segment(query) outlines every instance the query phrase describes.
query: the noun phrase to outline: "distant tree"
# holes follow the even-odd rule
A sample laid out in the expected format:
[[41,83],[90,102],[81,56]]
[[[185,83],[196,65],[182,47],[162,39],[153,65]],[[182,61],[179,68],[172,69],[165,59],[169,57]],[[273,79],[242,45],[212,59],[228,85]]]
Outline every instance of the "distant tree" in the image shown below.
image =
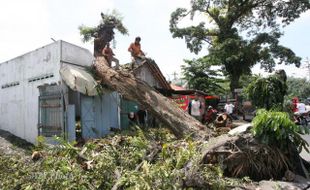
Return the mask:
[[261,75],[252,74],[248,74],[246,75],[242,75],[240,78],[240,88],[246,88],[254,81],[261,77]]
[[[201,51],[204,45],[208,44],[208,51],[207,60],[212,62],[211,65],[221,65],[225,75],[230,79],[230,88],[232,93],[235,88],[240,88],[239,80],[241,75],[251,73],[251,69],[255,64],[260,63],[265,70],[271,72],[277,63],[294,64],[298,67],[302,58],[296,56],[293,51],[279,44],[279,39],[282,34],[280,30],[283,26],[287,25],[294,21],[302,13],[310,8],[309,0],[247,0],[191,0],[191,8],[188,10],[183,8],[179,8],[171,14],[170,26],[170,30],[174,38],[184,38],[187,46],[191,52],[197,53]],[[189,16],[193,19],[197,12],[206,17],[206,22],[202,22],[195,26],[191,26],[179,29],[178,24],[182,18]]]
[[93,38],[94,40],[94,56],[98,56],[102,55],[102,51],[106,44],[107,43],[114,39],[114,28],[122,34],[128,34],[128,31],[122,22],[122,17],[115,11],[114,10],[111,14],[107,14],[101,13],[101,20],[99,25],[95,27],[90,27],[83,25],[79,26],[80,34],[83,38],[83,42],[87,42],[92,40]]
[[297,78],[289,77],[287,81],[288,90],[287,91],[287,98],[290,99],[293,97],[298,97],[298,98],[303,100],[309,97],[310,97],[310,82],[308,81],[304,78]]
[[185,80],[187,80],[190,88],[191,88],[203,91],[214,95],[219,94],[225,93],[225,89],[219,84],[225,82],[224,78],[219,78],[222,76],[221,72],[214,70],[210,69],[211,65],[208,65],[206,61],[205,62],[203,58],[199,58],[201,59],[185,60],[186,65],[182,65],[182,69]]
[[260,77],[248,85],[247,89],[248,97],[256,107],[260,108],[264,108],[268,110],[273,109],[282,110],[284,101],[284,97],[287,93],[287,87],[286,82],[287,80],[286,75],[284,70],[280,70],[275,73],[275,74],[265,78]]

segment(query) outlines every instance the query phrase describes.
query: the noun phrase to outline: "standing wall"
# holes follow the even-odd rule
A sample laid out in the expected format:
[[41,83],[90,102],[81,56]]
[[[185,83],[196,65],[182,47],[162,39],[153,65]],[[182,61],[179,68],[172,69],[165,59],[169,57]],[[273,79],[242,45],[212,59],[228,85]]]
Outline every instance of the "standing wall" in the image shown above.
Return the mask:
[[56,42],[48,45],[8,61],[0,64],[0,128],[9,132],[30,142],[34,143],[38,134],[37,126],[38,122],[38,101],[39,93],[38,86],[54,83],[61,83],[61,79],[59,71],[61,64],[68,64],[61,61],[62,60],[78,65],[90,65],[92,60],[92,55],[89,51],[74,45],[61,41]]

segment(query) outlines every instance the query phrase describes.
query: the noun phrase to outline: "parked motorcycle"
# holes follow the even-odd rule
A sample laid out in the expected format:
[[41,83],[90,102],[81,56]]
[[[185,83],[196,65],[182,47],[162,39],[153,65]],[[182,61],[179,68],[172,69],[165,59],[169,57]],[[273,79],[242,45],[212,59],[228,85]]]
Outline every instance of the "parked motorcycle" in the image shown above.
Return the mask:
[[310,117],[308,112],[304,113],[294,113],[295,124],[296,123],[298,125],[300,125],[304,127],[307,127],[309,122],[310,122]]

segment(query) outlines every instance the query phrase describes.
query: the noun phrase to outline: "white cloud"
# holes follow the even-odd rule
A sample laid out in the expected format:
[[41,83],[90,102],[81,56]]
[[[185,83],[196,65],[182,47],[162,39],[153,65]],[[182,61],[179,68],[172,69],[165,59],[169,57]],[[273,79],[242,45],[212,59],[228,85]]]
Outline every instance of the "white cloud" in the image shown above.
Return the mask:
[[42,45],[43,40],[46,44],[49,40],[48,39],[44,40],[47,36],[48,33],[47,28],[47,21],[46,8],[42,2],[38,0],[20,1],[16,0],[4,1],[6,2],[1,4],[0,9],[0,18],[1,32],[0,39],[1,43],[0,48],[0,62],[1,62],[24,53],[38,47]]
[[[114,51],[122,63],[126,63],[130,61],[130,56],[127,50],[129,45],[137,35],[142,36],[142,48],[158,63],[164,74],[171,74],[175,71],[180,72],[180,67],[183,63],[183,59],[189,59],[197,57],[188,50],[183,39],[173,39],[169,29],[170,14],[178,7],[189,8],[189,0],[120,0],[34,0],[8,0],[2,2],[0,8],[0,63],[52,42],[50,38],[61,39],[89,49],[91,51],[93,50],[92,43],[82,43],[78,28],[79,25],[84,24],[88,26],[96,26],[100,19],[100,12],[116,9],[124,16],[124,24],[128,27],[130,35],[126,36],[116,35],[117,46]],[[305,35],[298,33],[298,35],[293,35],[300,31],[293,24],[287,28],[294,29],[291,36],[284,40],[287,44],[283,44],[289,47],[295,42],[298,46],[293,49],[296,54],[304,57],[305,53],[300,55],[300,52],[306,52],[309,48],[304,46],[297,49],[302,43],[307,44],[306,33],[308,30],[303,30]],[[296,20],[297,25],[299,23],[300,28],[309,26],[310,11],[301,15],[301,18]],[[205,15],[197,15],[197,19],[193,22],[188,19],[183,20],[180,26],[185,26],[199,23],[202,20],[206,20]],[[205,48],[198,57],[207,53]]]
[[0,10],[0,24],[1,28],[0,35],[0,63],[8,60],[25,53],[52,42],[51,37],[57,40],[61,39],[91,49],[91,44],[83,44],[79,35],[78,26],[82,24],[93,26],[98,24],[100,17],[100,12],[114,9],[114,4],[113,0],[95,0],[91,1],[83,0],[68,0],[64,1],[60,0],[29,0],[25,1],[21,0],[9,0],[1,3]]

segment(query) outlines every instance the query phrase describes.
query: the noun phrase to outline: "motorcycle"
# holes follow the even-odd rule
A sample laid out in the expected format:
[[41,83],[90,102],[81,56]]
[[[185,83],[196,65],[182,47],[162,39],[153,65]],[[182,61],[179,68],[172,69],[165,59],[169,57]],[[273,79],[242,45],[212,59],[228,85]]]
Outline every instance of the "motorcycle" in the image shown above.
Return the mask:
[[302,127],[307,127],[309,122],[310,122],[309,112],[301,113],[297,113],[299,112],[295,113],[294,114],[294,119],[296,124],[299,125],[304,126]]

